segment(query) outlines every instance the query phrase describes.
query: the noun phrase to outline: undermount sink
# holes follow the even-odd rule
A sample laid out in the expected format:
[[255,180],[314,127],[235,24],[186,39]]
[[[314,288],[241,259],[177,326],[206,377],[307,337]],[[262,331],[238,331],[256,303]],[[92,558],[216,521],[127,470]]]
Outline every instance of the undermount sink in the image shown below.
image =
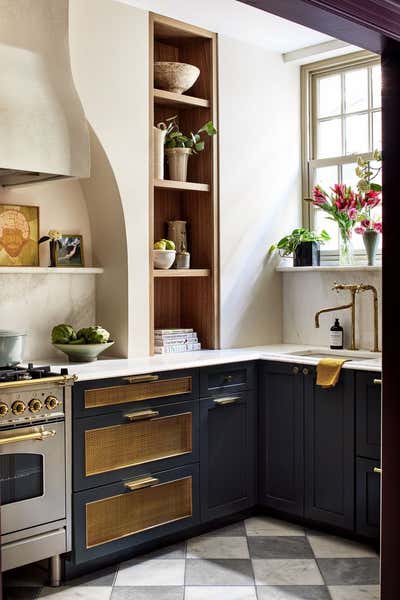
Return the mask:
[[312,358],[316,359],[331,358],[336,358],[345,359],[349,361],[357,361],[376,360],[381,358],[381,353],[364,353],[356,351],[339,351],[331,350],[333,351],[325,350],[327,351],[322,351],[318,349],[310,349],[306,350],[287,353],[292,356],[300,356]]

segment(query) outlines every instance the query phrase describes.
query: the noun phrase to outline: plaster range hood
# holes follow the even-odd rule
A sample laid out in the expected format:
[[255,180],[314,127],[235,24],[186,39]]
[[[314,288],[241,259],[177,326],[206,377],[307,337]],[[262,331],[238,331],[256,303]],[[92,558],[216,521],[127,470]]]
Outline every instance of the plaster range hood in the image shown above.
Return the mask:
[[90,165],[89,136],[84,112],[73,82],[70,62],[68,32],[69,0],[0,0],[0,185],[16,185],[69,177],[80,178],[90,176]]

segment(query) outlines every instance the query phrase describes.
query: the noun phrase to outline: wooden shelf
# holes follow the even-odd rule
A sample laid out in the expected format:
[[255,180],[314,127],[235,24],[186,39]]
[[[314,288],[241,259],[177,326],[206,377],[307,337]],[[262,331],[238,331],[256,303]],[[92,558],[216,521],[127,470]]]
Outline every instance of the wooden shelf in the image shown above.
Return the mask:
[[156,105],[163,106],[174,107],[179,109],[204,108],[209,108],[210,104],[209,100],[192,96],[180,94],[169,92],[164,90],[154,89],[154,102]]
[[169,180],[154,180],[154,187],[160,189],[172,190],[183,191],[187,191],[210,192],[210,185],[206,184],[191,182],[185,182]]
[[45,274],[52,275],[60,274],[64,275],[77,274],[81,275],[96,274],[102,274],[105,269],[98,267],[24,267],[18,266],[14,267],[10,266],[11,267],[0,267],[0,274],[34,274],[41,275]]
[[153,270],[153,276],[157,278],[176,278],[199,277],[210,277],[210,269],[168,269],[164,270],[160,269],[158,270]]

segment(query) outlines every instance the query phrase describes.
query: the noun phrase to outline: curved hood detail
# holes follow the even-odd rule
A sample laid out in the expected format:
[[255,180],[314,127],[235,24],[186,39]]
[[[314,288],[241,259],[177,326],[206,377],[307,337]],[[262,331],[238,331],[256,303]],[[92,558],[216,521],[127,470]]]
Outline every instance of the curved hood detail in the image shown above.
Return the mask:
[[84,112],[73,82],[69,55],[68,24],[69,0],[0,0],[0,185],[15,185],[65,177],[81,178],[90,176],[90,155],[88,130]]

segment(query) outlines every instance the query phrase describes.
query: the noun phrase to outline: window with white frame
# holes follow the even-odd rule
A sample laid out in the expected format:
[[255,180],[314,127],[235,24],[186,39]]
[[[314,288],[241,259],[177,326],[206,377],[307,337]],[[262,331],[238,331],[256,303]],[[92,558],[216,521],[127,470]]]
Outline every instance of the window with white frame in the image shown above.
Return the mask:
[[[381,150],[381,70],[379,57],[365,52],[361,52],[308,65],[302,66],[303,160],[303,192],[305,197],[310,197],[314,185],[318,185],[327,190],[336,183],[342,183],[356,188],[359,179],[355,172],[358,155],[371,160],[371,166],[378,166],[373,160],[373,153],[375,149]],[[304,208],[306,226],[317,230],[326,229],[332,238],[323,247],[324,260],[335,260],[338,254],[339,244],[339,233],[336,224],[326,218],[326,213],[307,202]],[[354,234],[353,239],[353,247],[361,257],[364,252],[362,236]],[[381,206],[373,210],[379,213]],[[382,183],[378,177],[375,183]]]

